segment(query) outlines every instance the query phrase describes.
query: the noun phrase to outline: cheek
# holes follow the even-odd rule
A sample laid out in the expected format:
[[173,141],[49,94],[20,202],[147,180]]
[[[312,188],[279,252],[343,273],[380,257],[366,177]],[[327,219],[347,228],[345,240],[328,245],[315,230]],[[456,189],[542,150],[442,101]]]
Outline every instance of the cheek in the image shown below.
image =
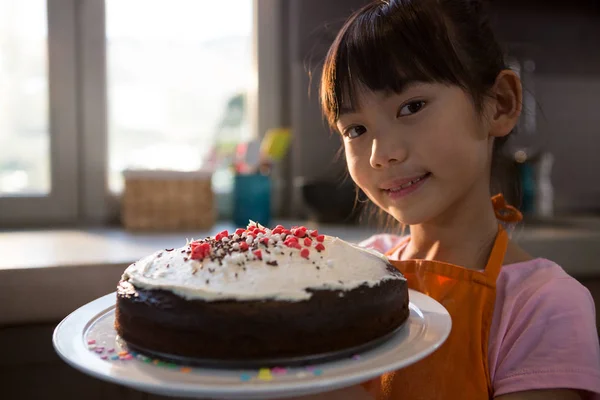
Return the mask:
[[366,186],[368,186],[368,168],[369,166],[364,163],[369,161],[367,159],[365,162],[365,158],[354,146],[350,146],[346,144],[344,150],[345,152],[345,156],[349,173],[354,182],[362,189],[365,190]]
[[[430,127],[429,132],[436,132],[424,142],[420,152],[429,160],[432,172],[440,176],[466,179],[484,170],[488,156],[488,145],[485,135],[481,135],[482,127],[478,125],[476,121],[469,118],[462,120],[453,116],[449,116]],[[458,113],[454,115],[470,115],[464,112]]]

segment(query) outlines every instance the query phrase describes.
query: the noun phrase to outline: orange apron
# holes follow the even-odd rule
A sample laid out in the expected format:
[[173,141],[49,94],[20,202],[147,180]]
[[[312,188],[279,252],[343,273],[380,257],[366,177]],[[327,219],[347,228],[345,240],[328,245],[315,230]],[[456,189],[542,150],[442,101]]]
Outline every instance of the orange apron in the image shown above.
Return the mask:
[[[422,360],[406,368],[386,374],[362,385],[378,400],[419,399],[491,399],[493,394],[488,361],[488,341],[495,300],[495,283],[503,263],[509,239],[505,230],[500,226],[485,271],[478,271],[434,260],[421,260],[389,261],[407,277],[408,287],[430,296],[442,304],[448,311],[452,319],[452,330],[446,342],[434,353]],[[506,222],[514,222],[522,219],[519,211],[505,203],[501,194],[492,198],[497,218]],[[387,254],[389,255],[408,242],[405,241]]]

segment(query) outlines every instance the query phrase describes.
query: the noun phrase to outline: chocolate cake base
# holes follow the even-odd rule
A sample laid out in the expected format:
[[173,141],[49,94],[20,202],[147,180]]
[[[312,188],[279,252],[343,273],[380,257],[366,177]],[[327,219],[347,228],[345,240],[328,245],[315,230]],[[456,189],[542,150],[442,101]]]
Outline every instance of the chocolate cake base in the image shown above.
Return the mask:
[[225,361],[300,357],[334,352],[362,345],[384,336],[397,329],[408,317],[408,292],[405,280],[387,280],[374,287],[364,285],[349,291],[325,290],[313,290],[310,299],[296,302],[275,300],[247,301],[219,301],[187,300],[168,291],[139,289],[124,280],[118,285],[115,327],[121,338],[133,346],[159,353],[192,358],[221,360]]

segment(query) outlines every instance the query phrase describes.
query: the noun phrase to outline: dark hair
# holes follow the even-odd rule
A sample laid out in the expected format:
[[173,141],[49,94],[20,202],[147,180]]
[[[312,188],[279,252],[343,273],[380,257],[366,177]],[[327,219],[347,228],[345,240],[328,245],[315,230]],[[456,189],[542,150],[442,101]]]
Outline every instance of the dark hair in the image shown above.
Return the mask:
[[[342,27],[329,50],[323,66],[320,94],[322,110],[333,130],[341,107],[357,108],[355,93],[362,87],[375,91],[398,93],[408,84],[415,81],[443,83],[457,85],[470,94],[477,110],[481,112],[484,99],[499,73],[507,68],[502,50],[493,33],[480,0],[376,0],[353,13]],[[495,139],[492,166],[492,190],[501,192],[506,173],[502,165],[501,149],[509,136]]]

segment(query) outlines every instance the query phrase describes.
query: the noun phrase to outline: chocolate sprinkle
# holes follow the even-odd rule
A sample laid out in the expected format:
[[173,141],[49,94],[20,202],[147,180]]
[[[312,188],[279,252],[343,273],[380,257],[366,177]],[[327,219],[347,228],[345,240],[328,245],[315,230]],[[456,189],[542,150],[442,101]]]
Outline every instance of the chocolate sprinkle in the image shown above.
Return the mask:
[[274,266],[278,266],[278,265],[277,261],[273,260],[275,261],[270,261],[266,262],[267,265]]
[[174,248],[168,248],[170,249],[165,249],[165,251],[169,252],[174,250]]
[[188,260],[187,256],[186,258],[185,256],[183,259],[184,262],[187,262]]

